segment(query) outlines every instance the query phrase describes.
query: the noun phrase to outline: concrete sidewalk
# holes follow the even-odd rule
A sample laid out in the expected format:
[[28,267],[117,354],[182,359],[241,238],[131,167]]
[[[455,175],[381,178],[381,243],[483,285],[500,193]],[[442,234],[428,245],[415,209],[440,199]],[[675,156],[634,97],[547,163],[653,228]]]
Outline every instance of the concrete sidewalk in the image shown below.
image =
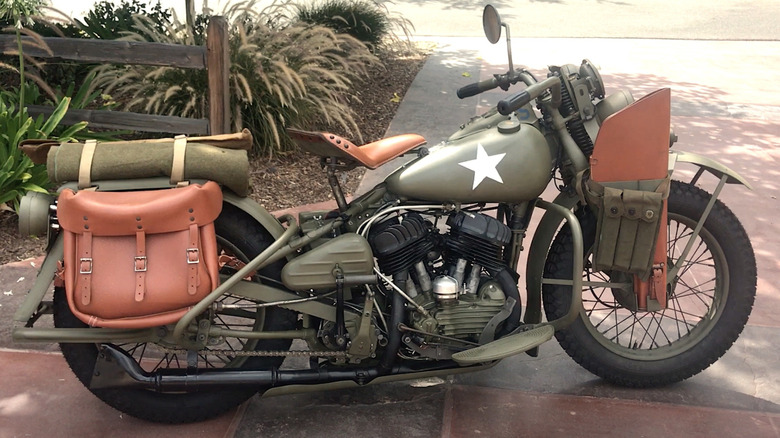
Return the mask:
[[[704,372],[682,383],[651,390],[632,390],[608,385],[576,365],[554,341],[543,345],[537,359],[522,355],[507,359],[488,371],[442,379],[390,384],[359,389],[250,400],[239,410],[215,420],[188,426],[159,426],[132,419],[102,404],[76,381],[54,346],[31,346],[45,351],[0,350],[0,368],[5,372],[0,387],[0,438],[22,436],[161,436],[176,433],[194,437],[319,436],[359,435],[440,437],[503,436],[719,436],[780,437],[780,356],[775,341],[780,335],[780,263],[776,260],[780,241],[780,187],[775,182],[780,174],[780,128],[775,121],[780,114],[780,68],[780,42],[711,42],[652,40],[516,39],[514,45],[516,66],[525,66],[541,77],[547,64],[574,63],[588,56],[600,69],[609,93],[619,88],[630,88],[637,98],[657,88],[670,85],[673,92],[673,123],[680,140],[675,148],[704,154],[724,163],[751,180],[755,191],[729,185],[721,197],[742,221],[754,245],[759,269],[758,294],[751,319],[741,337],[726,355]],[[418,132],[434,144],[446,138],[459,124],[493,105],[504,93],[492,92],[461,101],[454,96],[457,87],[506,71],[504,47],[489,45],[483,38],[443,38],[403,100],[387,134]],[[8,321],[34,278],[34,268],[29,261],[0,267],[0,319]],[[371,188],[399,163],[395,162],[366,175],[360,189]],[[20,348],[10,343],[7,330],[0,333],[0,347]],[[544,197],[551,199],[556,191],[551,187]],[[714,180],[702,181],[710,190]],[[692,176],[692,168],[680,174]]]

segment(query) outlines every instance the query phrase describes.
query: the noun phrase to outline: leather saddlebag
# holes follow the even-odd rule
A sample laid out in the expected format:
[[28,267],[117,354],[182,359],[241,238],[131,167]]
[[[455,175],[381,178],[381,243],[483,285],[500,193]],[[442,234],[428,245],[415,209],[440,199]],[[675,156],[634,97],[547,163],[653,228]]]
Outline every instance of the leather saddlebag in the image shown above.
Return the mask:
[[176,321],[191,307],[211,292],[219,283],[216,239],[214,223],[221,210],[222,196],[219,186],[212,181],[202,185],[191,185],[174,189],[127,192],[108,192],[63,190],[59,197],[58,218],[64,234],[64,254],[66,295],[71,309],[78,318],[91,326],[119,328],[143,328],[169,324]]

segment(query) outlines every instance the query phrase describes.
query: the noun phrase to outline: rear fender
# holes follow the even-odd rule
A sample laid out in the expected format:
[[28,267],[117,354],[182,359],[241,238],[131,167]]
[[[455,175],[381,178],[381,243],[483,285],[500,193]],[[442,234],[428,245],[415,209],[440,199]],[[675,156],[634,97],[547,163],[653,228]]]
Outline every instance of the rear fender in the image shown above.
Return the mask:
[[223,198],[224,202],[233,206],[248,214],[270,233],[273,238],[278,239],[284,233],[285,229],[278,220],[263,207],[251,199],[246,197],[241,197],[227,190],[223,190]]

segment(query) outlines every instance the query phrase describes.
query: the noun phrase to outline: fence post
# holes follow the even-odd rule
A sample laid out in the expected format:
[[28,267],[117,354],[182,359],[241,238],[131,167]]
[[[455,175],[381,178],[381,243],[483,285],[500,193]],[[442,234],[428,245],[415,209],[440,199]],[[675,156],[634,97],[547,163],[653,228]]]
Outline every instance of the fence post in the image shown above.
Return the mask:
[[210,18],[207,30],[207,64],[209,95],[209,105],[210,111],[209,120],[210,134],[213,135],[229,133],[231,120],[230,111],[230,102],[229,79],[230,59],[228,35],[228,24],[225,18],[220,16],[215,16]]

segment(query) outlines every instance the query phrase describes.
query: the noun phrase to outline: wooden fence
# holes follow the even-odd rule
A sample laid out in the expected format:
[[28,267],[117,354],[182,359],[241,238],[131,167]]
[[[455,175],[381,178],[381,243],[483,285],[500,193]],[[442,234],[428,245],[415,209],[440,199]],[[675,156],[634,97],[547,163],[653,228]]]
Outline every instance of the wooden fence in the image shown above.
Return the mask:
[[[73,124],[83,121],[88,122],[90,127],[184,134],[222,134],[230,132],[229,72],[230,62],[228,40],[228,23],[223,17],[212,17],[207,28],[207,47],[157,43],[61,38],[43,38],[51,53],[26,43],[24,50],[26,55],[45,59],[68,60],[86,63],[130,64],[177,67],[187,69],[206,69],[208,74],[209,102],[209,119],[194,119],[172,116],[163,116],[104,110],[84,110],[70,109],[62,121],[66,124]],[[3,34],[0,38],[0,52],[6,55],[17,54],[16,36]],[[28,106],[29,115],[51,114],[53,107],[37,106]]]

